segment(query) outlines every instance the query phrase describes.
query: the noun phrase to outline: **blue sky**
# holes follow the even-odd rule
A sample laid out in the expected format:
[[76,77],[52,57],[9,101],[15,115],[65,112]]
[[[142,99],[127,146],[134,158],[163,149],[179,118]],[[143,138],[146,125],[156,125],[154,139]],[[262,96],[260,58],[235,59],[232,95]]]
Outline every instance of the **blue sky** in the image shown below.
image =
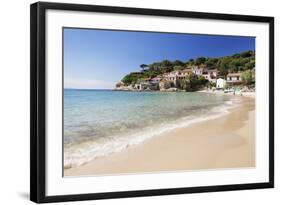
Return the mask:
[[127,74],[131,72],[140,70],[139,64],[148,64],[167,59],[172,61],[177,60],[187,61],[191,58],[196,58],[201,56],[208,57],[217,57],[224,56],[247,50],[255,50],[255,38],[251,37],[226,36],[206,35],[180,34],[145,32],[116,31],[88,29],[78,29],[64,28],[64,88],[104,89],[114,88],[115,84]]

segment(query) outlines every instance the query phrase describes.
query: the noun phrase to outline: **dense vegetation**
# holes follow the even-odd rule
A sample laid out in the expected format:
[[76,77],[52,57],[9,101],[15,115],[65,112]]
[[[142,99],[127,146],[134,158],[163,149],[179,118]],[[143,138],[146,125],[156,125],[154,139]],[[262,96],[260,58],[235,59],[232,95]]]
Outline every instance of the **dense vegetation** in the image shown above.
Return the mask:
[[203,76],[198,76],[192,73],[188,75],[188,79],[186,80],[179,80],[176,86],[174,86],[178,88],[179,89],[189,91],[194,91],[205,86],[209,83]]
[[[178,60],[173,61],[165,60],[160,62],[156,62],[149,64],[140,64],[141,72],[134,72],[127,75],[121,81],[126,85],[134,84],[139,83],[146,78],[156,77],[158,75],[162,74],[176,70],[182,70],[190,66],[203,65],[210,69],[216,68],[220,71],[220,75],[224,77],[229,73],[236,72],[241,72],[251,70],[255,67],[255,51],[245,51],[230,56],[226,56],[222,57],[214,58],[199,57],[195,59],[190,59],[185,62]],[[199,78],[190,80],[190,82],[194,82],[194,85],[194,86],[198,84]],[[245,74],[246,81],[249,81],[249,72],[248,75]],[[182,85],[182,87],[191,86],[193,85],[192,83],[189,85]]]
[[255,83],[255,72],[252,70],[245,70],[247,71],[243,71],[241,74],[241,79],[243,84],[247,86],[253,84],[254,81]]

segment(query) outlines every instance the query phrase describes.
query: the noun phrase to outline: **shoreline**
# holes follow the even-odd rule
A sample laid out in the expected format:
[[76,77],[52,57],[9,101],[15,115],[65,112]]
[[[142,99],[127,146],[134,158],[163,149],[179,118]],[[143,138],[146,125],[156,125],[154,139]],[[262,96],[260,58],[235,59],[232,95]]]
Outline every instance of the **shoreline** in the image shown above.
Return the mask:
[[[232,92],[224,93],[223,91],[219,90],[215,90],[215,91],[203,89],[203,90],[192,91],[176,90],[145,90],[141,90],[127,89],[129,90],[123,89],[114,89],[111,91],[130,92],[137,92],[135,93],[142,92],[160,92],[167,93],[172,92],[170,93],[177,92],[192,92],[205,93],[212,94],[229,95],[233,95],[233,93]],[[255,92],[242,92],[238,94],[238,92],[236,95],[245,97],[249,97],[255,99]]]
[[[225,93],[221,90],[214,90],[216,91],[208,90],[201,90],[199,91],[195,91],[197,92],[204,93],[215,94],[222,95],[226,95],[233,96],[233,93],[231,92]],[[241,93],[237,93],[236,96],[247,97],[251,97],[249,98],[255,99],[255,92],[239,92]]]
[[[147,93],[151,92],[153,93],[158,92],[162,93],[162,92],[166,93],[165,92],[169,93],[170,91],[171,93],[176,92],[191,93],[196,92],[203,93],[216,94],[233,95],[231,92],[225,93],[221,90],[216,90],[214,91],[205,89],[193,91],[176,90],[168,90],[170,89],[162,90],[145,90],[127,89],[118,89],[114,88],[110,89],[84,89],[70,88],[66,88],[66,90],[79,90],[92,91],[90,90],[99,91],[108,91],[125,92],[149,92]],[[255,92],[241,92],[241,94],[236,94],[239,95],[240,95],[244,97],[248,97],[255,98]]]
[[167,133],[164,133],[159,136],[146,141],[140,144],[131,146],[124,150],[102,157],[97,158],[80,166],[64,169],[64,176],[77,176],[137,173],[171,171],[208,169],[228,168],[255,167],[255,141],[254,137],[255,113],[255,103],[253,96],[247,96],[241,97],[243,102],[239,107],[231,108],[227,114],[218,118],[196,123],[186,127],[177,128]]

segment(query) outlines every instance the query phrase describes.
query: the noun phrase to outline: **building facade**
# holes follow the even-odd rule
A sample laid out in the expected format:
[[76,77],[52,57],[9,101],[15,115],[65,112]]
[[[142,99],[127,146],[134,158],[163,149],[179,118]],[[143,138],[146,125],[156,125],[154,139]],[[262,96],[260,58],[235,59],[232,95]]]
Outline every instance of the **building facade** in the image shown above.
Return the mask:
[[216,82],[216,88],[219,89],[223,89],[224,88],[226,84],[226,80],[221,78],[218,78]]
[[241,77],[241,73],[229,73],[227,76],[227,80],[226,82],[231,85],[240,84],[242,83]]

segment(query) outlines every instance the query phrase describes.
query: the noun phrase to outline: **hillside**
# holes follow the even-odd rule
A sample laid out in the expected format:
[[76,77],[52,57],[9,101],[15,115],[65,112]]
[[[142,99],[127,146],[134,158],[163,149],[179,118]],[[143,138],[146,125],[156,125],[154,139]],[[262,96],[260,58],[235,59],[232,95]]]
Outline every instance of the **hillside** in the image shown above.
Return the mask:
[[239,72],[248,70],[252,70],[255,66],[255,51],[249,50],[234,54],[230,56],[225,56],[216,58],[200,57],[194,59],[190,59],[186,62],[179,60],[172,61],[168,60],[164,60],[160,62],[154,62],[150,64],[141,64],[140,68],[136,68],[136,72],[133,72],[123,77],[122,82],[126,85],[136,84],[142,82],[144,79],[156,77],[156,76],[176,70],[183,70],[186,68],[194,66],[200,66],[205,67],[208,69],[217,69],[222,77],[225,77],[228,73]]

